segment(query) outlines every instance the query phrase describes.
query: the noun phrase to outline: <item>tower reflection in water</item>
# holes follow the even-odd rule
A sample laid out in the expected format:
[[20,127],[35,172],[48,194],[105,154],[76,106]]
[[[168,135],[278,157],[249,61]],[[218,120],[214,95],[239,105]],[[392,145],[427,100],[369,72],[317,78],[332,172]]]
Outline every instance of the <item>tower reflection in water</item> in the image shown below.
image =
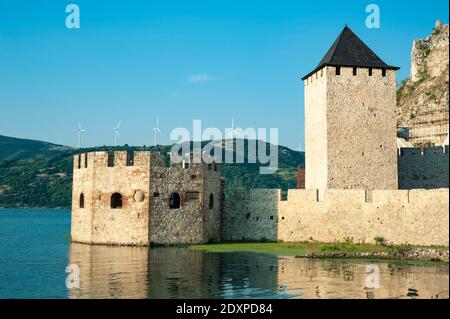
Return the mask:
[[[207,253],[186,248],[159,248],[102,246],[71,243],[69,262],[79,268],[80,288],[67,289],[69,298],[244,298],[441,298],[449,298],[449,277],[448,264],[419,264],[413,265],[391,262],[380,262],[373,266],[371,262],[343,260],[318,260],[251,253]],[[380,278],[368,278],[370,268],[376,269]],[[366,287],[369,282],[377,283],[378,287]]]
[[72,243],[70,250],[69,263],[79,267],[80,285],[79,289],[69,289],[69,298],[222,298],[248,298],[273,294],[277,289],[277,256],[242,253],[227,254],[206,253],[185,248],[160,248],[103,246]]
[[80,285],[79,289],[69,289],[69,298],[148,298],[148,260],[149,256],[147,247],[133,247],[92,245],[76,243],[71,243],[69,259],[70,264],[78,266],[79,270],[79,279]]

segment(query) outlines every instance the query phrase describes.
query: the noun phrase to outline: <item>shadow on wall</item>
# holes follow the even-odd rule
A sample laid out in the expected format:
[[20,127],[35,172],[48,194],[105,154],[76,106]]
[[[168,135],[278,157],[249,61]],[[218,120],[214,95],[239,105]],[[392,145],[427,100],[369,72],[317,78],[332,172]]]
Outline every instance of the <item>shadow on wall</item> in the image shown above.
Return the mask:
[[398,158],[398,173],[399,189],[424,189],[449,188],[449,146],[436,146],[438,147],[416,148],[401,148]]
[[235,190],[232,196],[225,200],[225,204],[222,216],[222,241],[249,241],[274,242],[278,240],[278,201],[282,200],[281,195],[281,191],[277,189],[252,189],[250,190]]

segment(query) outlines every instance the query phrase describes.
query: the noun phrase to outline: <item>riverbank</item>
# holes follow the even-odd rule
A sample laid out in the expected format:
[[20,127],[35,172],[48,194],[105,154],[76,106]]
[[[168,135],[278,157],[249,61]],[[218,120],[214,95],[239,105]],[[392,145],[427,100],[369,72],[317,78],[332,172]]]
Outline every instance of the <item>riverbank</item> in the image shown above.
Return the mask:
[[300,258],[320,258],[324,259],[335,258],[366,259],[412,260],[449,262],[449,251],[448,247],[437,246],[429,247],[423,247],[408,245],[364,244],[342,243],[332,243],[328,244],[309,242],[304,243],[223,243],[199,245],[194,245],[189,248],[195,250],[201,250],[211,252],[251,252],[280,255],[285,256],[294,256]]

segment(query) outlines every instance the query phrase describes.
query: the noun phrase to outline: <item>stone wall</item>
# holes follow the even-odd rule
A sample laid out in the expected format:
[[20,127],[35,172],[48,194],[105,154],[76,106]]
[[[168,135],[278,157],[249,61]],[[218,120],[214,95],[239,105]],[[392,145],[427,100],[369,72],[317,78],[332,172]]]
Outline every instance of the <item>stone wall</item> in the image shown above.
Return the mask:
[[[75,156],[74,160],[72,218],[71,236],[73,241],[80,242],[103,244],[138,245],[148,245],[149,191],[149,174],[150,152],[134,152],[134,163],[130,162],[127,152],[115,152],[114,156],[107,152],[94,152]],[[122,208],[111,208],[111,198],[114,193],[119,193],[122,197]],[[84,194],[84,208],[80,207],[80,194]],[[137,193],[141,193],[144,197],[138,198]],[[81,157],[81,166],[77,165]],[[83,160],[87,157],[87,161]]]
[[[203,168],[203,198],[202,204],[204,215],[204,220],[203,229],[205,242],[219,242],[221,239],[221,215],[222,209],[223,191],[221,183],[221,168],[219,164],[213,163],[204,165]],[[212,203],[210,207],[210,201],[212,198]]]
[[328,140],[328,188],[333,189],[396,189],[398,184],[397,179],[396,136],[396,119],[395,115],[396,99],[396,83],[394,70],[386,70],[386,76],[382,77],[382,69],[373,69],[371,77],[367,68],[357,68],[357,75],[353,76],[353,68],[342,67],[340,76],[336,76],[334,68],[328,68],[327,98],[328,112],[327,118]]
[[240,190],[236,190],[231,198],[225,198],[224,209],[222,216],[222,241],[239,241],[243,240],[258,241],[263,240],[274,241],[278,241],[278,230],[277,226],[279,218],[278,213],[278,202],[280,194],[278,190],[266,189],[251,189],[248,191]]
[[281,201],[281,190],[255,190],[248,193],[242,192],[237,193],[234,198],[227,198],[223,215],[222,236],[224,241],[265,239],[273,241],[296,242],[312,240],[320,242],[330,242],[343,241],[346,237],[353,238],[354,242],[374,243],[374,237],[382,237],[388,242],[398,244],[407,243],[421,245],[448,245],[449,237],[448,211],[449,205],[449,189],[425,190],[326,190],[321,195],[319,190],[289,190],[287,201]]
[[329,67],[326,67],[317,72],[304,81],[305,107],[305,188],[309,189],[314,189],[318,188],[322,189],[327,188],[328,179],[327,158],[327,153],[328,149],[327,144],[327,80],[327,76]]
[[448,145],[444,147],[428,147],[423,149],[419,148],[401,148],[398,158],[398,169],[399,189],[420,189],[449,188],[449,149]]
[[[161,153],[141,152],[128,153],[124,152],[94,152],[74,156],[71,236],[73,241],[87,243],[120,245],[177,244],[188,244],[205,243],[211,241],[220,241],[221,181],[219,164],[193,164],[186,167],[181,163],[166,167]],[[171,193],[177,193],[180,197],[180,208],[170,209],[169,201]],[[122,201],[122,207],[113,207],[113,194],[120,194]],[[211,194],[213,203],[209,202]],[[80,200],[82,194],[85,200]]]
[[306,189],[396,189],[398,185],[397,178],[396,139],[396,119],[395,115],[396,99],[396,82],[394,70],[385,70],[386,74],[384,77],[381,69],[373,69],[371,76],[368,68],[356,68],[357,74],[353,76],[353,67],[340,67],[340,75],[336,75],[336,67],[325,67],[305,80],[305,113]]
[[[151,205],[150,232],[150,242],[158,244],[188,244],[201,243],[220,240],[220,223],[219,219],[220,213],[220,166],[212,163],[212,169],[208,169],[208,164],[192,164],[186,169],[181,162],[168,167],[151,167],[151,192],[153,196]],[[169,198],[172,193],[178,193],[181,198],[181,207],[177,209],[168,209]],[[211,193],[216,201],[213,209],[209,210],[209,197]],[[194,193],[198,195],[198,199],[191,199]]]

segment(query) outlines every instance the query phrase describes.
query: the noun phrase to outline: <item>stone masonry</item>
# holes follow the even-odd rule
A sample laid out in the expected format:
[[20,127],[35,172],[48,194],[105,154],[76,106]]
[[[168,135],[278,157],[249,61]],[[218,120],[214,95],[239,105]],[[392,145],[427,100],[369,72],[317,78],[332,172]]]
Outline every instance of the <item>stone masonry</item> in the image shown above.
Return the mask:
[[426,189],[449,188],[449,145],[444,146],[440,146],[421,148],[402,148],[399,150],[398,163],[398,167],[399,189]]
[[[114,153],[98,152],[76,155],[74,159],[71,236],[73,241],[86,243],[122,245],[175,244],[194,244],[220,240],[220,208],[221,188],[220,165],[216,163],[209,164],[203,163],[198,164],[182,163],[165,166],[161,153],[141,152],[134,152],[134,157],[131,161],[131,153],[123,151]],[[171,204],[177,206],[171,208]]]
[[396,80],[395,73],[398,68],[384,64],[377,56],[346,26],[316,69],[304,77],[305,99],[305,149],[306,189],[397,189],[396,126]]
[[305,82],[305,123],[306,189],[397,189],[397,177],[395,97],[396,91],[395,70],[386,70],[386,76],[382,77],[382,70],[374,69],[369,77],[368,68],[356,68],[356,76],[353,75],[353,67],[340,67],[340,75],[336,75],[336,67],[327,66],[309,77]]
[[346,238],[353,239],[355,243],[375,243],[374,237],[383,237],[387,242],[397,244],[436,245],[449,245],[449,203],[448,199],[449,193],[448,188],[431,190],[327,190],[320,194],[320,190],[310,190],[290,189],[286,200],[281,200],[281,189],[254,189],[249,192],[236,191],[232,198],[227,198],[222,221],[222,241],[239,241],[239,240],[298,242],[313,240],[319,242],[343,242]]

